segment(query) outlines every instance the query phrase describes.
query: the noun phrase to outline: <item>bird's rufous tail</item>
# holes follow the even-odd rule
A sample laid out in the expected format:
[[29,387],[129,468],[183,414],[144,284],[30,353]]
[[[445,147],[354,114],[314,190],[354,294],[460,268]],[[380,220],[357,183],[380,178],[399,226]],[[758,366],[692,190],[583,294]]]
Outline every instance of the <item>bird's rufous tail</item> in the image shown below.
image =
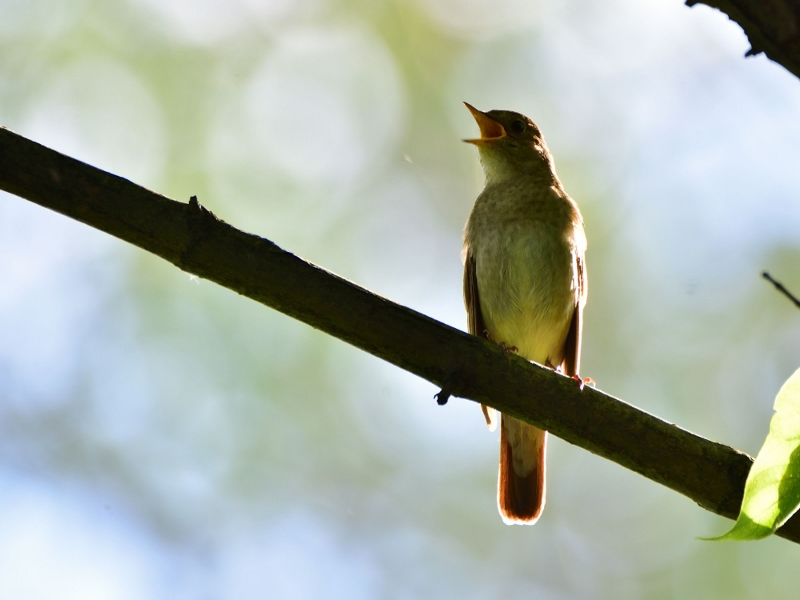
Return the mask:
[[509,416],[501,415],[501,440],[498,491],[498,505],[501,516],[506,524],[534,524],[541,515],[545,502],[545,470],[546,438],[547,432]]

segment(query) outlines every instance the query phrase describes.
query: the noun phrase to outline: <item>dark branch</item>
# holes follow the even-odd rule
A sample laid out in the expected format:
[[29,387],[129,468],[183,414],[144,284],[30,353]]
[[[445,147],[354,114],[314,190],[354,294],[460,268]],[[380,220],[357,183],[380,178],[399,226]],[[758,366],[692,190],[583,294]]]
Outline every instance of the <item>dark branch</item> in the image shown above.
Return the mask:
[[774,279],[768,272],[764,271],[762,274],[762,276],[773,284],[777,290],[784,294],[787,297],[794,303],[796,307],[800,308],[800,301],[786,288],[779,282]]
[[686,0],[686,5],[691,6],[701,3],[720,10],[741,26],[749,40],[751,47],[746,56],[755,55],[762,52],[776,63],[780,64],[796,76],[800,78],[800,1],[792,0]]
[[[180,203],[51,150],[0,127],[0,188],[104,231],[168,260],[183,270],[205,278],[280,311],[430,381],[441,388],[440,403],[450,395],[481,402],[547,430],[569,442],[615,462],[683,494],[709,510],[732,519],[737,516],[752,459],[738,450],[700,437],[592,388],[581,389],[573,380],[509,354],[486,340],[462,332],[375,294],[284,251],[267,240],[238,230],[218,219],[194,199],[188,204]],[[800,519],[792,518],[778,534],[800,542]]]

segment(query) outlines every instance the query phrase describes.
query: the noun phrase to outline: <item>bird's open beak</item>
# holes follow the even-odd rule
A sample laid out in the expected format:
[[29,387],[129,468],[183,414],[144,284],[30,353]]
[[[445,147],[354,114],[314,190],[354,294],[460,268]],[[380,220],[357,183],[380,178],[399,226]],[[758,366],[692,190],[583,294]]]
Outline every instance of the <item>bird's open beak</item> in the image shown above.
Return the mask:
[[502,125],[466,102],[463,103],[469,110],[480,128],[481,138],[473,139],[465,139],[462,141],[477,145],[484,145],[492,143],[507,137],[507,133]]

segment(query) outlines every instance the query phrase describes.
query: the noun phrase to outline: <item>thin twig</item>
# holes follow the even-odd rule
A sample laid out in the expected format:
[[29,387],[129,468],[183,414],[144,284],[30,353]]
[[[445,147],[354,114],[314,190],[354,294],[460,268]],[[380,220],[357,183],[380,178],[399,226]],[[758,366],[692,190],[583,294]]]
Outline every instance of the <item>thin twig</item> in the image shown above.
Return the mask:
[[796,307],[800,308],[800,300],[795,296],[785,287],[781,283],[777,281],[766,271],[762,272],[762,276],[773,284],[777,290],[784,294],[787,297],[794,303]]

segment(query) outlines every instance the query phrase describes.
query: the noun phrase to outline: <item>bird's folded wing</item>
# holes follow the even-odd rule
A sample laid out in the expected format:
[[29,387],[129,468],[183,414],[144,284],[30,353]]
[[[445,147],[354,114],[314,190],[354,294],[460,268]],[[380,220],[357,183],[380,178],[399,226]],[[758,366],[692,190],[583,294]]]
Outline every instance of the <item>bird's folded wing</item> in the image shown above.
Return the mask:
[[[465,260],[465,264],[463,286],[463,291],[468,323],[468,332],[481,337],[485,337],[487,333],[481,309],[478,288],[475,259],[467,250]],[[497,428],[498,420],[497,410],[482,404],[481,407],[488,427],[491,432]]]
[[586,279],[585,262],[584,257],[580,256],[577,258],[578,300],[574,310],[569,330],[565,341],[562,368],[564,374],[568,376],[578,375],[580,368],[581,345],[582,339],[582,316],[586,293]]

